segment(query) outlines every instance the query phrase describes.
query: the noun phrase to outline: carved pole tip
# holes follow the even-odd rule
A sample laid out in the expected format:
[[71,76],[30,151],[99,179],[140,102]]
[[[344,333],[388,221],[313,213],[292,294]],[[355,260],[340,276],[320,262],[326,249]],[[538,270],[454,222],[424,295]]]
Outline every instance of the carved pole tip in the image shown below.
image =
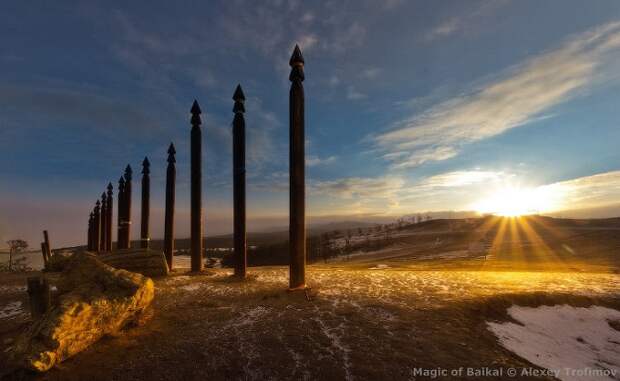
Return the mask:
[[301,51],[298,45],[296,43],[294,50],[290,59],[289,64],[291,66],[299,65],[303,65],[305,62]]
[[145,174],[149,174],[150,172],[149,167],[150,169],[150,163],[147,157],[145,157],[142,163],[143,168],[142,173]]
[[130,165],[127,165],[127,166],[125,170],[125,179],[127,180],[131,180],[132,174],[132,170]]
[[201,110],[199,105],[197,101],[198,100],[194,100],[193,104],[190,111],[191,114],[201,114]]
[[238,84],[235,91],[232,99],[236,101],[243,101],[246,99],[243,92],[240,84]]

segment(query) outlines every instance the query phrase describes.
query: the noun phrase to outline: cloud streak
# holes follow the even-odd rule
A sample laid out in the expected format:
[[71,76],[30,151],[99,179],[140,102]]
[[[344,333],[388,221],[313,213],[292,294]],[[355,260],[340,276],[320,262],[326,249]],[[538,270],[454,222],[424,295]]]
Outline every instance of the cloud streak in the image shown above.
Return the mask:
[[395,123],[391,131],[374,137],[374,142],[384,153],[384,158],[392,162],[396,168],[414,167],[429,161],[445,160],[456,156],[464,145],[501,134],[513,128],[525,125],[539,117],[545,111],[577,95],[602,80],[605,73],[599,70],[609,54],[620,47],[620,22],[614,22],[575,36],[567,41],[559,48],[536,56],[511,68],[502,75],[469,93],[444,101],[417,115],[411,116]]

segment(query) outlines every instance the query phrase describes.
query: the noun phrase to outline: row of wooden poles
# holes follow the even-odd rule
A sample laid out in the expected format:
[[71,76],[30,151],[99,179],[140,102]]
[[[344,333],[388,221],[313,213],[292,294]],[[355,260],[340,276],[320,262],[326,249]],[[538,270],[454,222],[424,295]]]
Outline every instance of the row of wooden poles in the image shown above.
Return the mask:
[[[304,79],[304,59],[297,44],[290,59],[291,71],[289,77],[291,84],[289,99],[289,110],[290,134],[289,138],[290,204],[289,237],[290,247],[289,289],[305,289],[306,242],[305,223],[305,142],[304,90],[302,83]],[[233,194],[235,276],[245,277],[247,269],[245,156],[245,97],[239,84],[233,96],[234,103],[233,136]],[[191,109],[191,170],[191,222],[190,226],[191,244],[191,271],[201,271],[203,267],[202,168],[202,152],[201,109],[195,100]],[[96,203],[89,217],[88,232],[88,250],[96,252],[112,252],[113,187],[109,182],[107,189]],[[117,207],[117,240],[116,249],[130,249],[132,178],[132,168],[128,165],[118,182]],[[168,163],[166,179],[164,251],[169,268],[173,267],[175,185],[176,177],[174,145],[171,143],[168,150]],[[141,238],[140,248],[149,248],[150,162],[146,157],[142,164]]]

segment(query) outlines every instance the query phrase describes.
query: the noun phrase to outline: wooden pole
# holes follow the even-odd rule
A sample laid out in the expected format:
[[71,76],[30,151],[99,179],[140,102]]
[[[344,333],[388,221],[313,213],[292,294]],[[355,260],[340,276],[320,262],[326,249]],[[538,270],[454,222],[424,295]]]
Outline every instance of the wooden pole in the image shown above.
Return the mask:
[[149,234],[149,227],[150,205],[150,163],[147,157],[145,157],[143,162],[142,179],[141,186],[142,184],[141,212],[141,248],[148,248],[150,239]]
[[45,255],[48,261],[51,256],[51,248],[48,231],[46,230],[43,231],[44,238],[44,242],[46,247],[46,251]]
[[234,114],[233,127],[233,163],[234,209],[234,244],[235,266],[234,272],[236,277],[245,278],[247,271],[247,253],[246,230],[246,193],[245,178],[246,174],[245,161],[245,123],[244,114],[245,110],[244,105],[245,98],[240,85],[238,85],[233,96],[234,104],[233,110]]
[[130,239],[131,235],[131,215],[132,193],[132,170],[130,166],[131,165],[127,165],[124,176],[125,177],[124,200],[124,224],[125,226],[123,231],[124,233],[123,241],[125,250],[131,248],[131,243]]
[[92,211],[89,216],[88,229],[88,234],[87,247],[88,251],[93,251],[93,234],[94,230],[93,226],[94,222],[94,214]]
[[164,251],[169,270],[172,270],[173,266],[174,236],[174,220],[175,198],[175,180],[176,182],[175,156],[176,152],[173,143],[171,143],[168,150],[168,156],[167,161],[168,163],[166,175],[166,187],[165,210],[165,221],[164,244]]
[[290,139],[289,155],[290,161],[290,218],[289,229],[290,251],[289,286],[290,290],[305,289],[306,242],[305,227],[305,170],[304,91],[302,82],[304,78],[304,59],[298,46],[296,45],[290,60],[291,72],[288,80],[292,81],[289,99]]
[[118,201],[117,212],[117,249],[124,249],[124,244],[123,242],[125,225],[124,222],[124,199],[125,181],[123,176],[121,176],[118,182],[118,192],[117,197]]
[[113,187],[110,181],[107,187],[107,215],[106,220],[107,224],[105,228],[106,228],[106,236],[107,240],[105,246],[107,251],[112,252],[112,239],[113,229],[112,231],[113,211],[114,202],[113,193]]
[[99,252],[101,248],[101,219],[100,206],[100,202],[101,201],[97,200],[95,205],[94,214],[94,222],[93,227],[94,225],[93,244],[93,251]]
[[51,300],[51,293],[49,283],[45,277],[38,276],[36,277],[31,277],[27,278],[27,290],[29,297],[29,303],[32,319],[38,319],[50,308]]
[[107,198],[107,194],[103,191],[101,198],[101,213],[100,211],[101,219],[101,239],[100,250],[104,252],[107,251],[106,245],[107,239],[107,211],[108,205]]
[[191,224],[190,228],[191,238],[191,271],[196,272],[201,271],[203,266],[202,249],[202,148],[201,117],[200,119],[201,110],[196,100],[195,100],[190,111],[192,115],[191,120],[192,127],[191,130]]
[[48,259],[46,255],[46,247],[45,242],[41,242],[41,248],[43,260],[44,266],[44,268],[46,268],[48,264]]

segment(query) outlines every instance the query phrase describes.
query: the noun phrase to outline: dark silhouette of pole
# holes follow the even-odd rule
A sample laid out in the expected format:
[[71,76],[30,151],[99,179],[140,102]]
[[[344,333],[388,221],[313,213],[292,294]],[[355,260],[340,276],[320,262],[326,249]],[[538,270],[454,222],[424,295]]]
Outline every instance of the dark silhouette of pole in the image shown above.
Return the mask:
[[125,225],[124,224],[124,203],[125,195],[124,197],[125,187],[125,181],[123,176],[121,176],[118,182],[118,193],[117,197],[118,201],[117,214],[117,249],[124,249],[124,244],[123,242]]
[[191,130],[191,224],[190,228],[191,236],[191,270],[195,272],[202,270],[202,169],[202,148],[201,117],[200,119],[201,110],[196,100],[195,100],[190,111],[192,115],[191,120],[192,127]]
[[100,251],[107,251],[106,245],[107,239],[107,210],[108,206],[107,199],[107,194],[103,191],[101,198],[101,213],[100,211],[101,217],[101,238]]
[[124,227],[123,232],[124,236],[123,239],[124,249],[129,249],[131,246],[130,238],[131,222],[131,214],[132,192],[132,170],[130,166],[131,165],[127,165],[124,176],[125,180],[124,195],[123,199],[124,206],[123,219]]
[[149,227],[150,205],[150,163],[146,156],[142,164],[143,168],[142,173],[142,185],[141,212],[141,248],[148,248],[150,239],[149,236]]
[[98,252],[100,251],[101,237],[101,221],[100,206],[100,202],[101,201],[97,200],[95,205],[94,212],[94,222],[93,227],[94,225],[93,244],[93,251]]
[[166,175],[166,188],[165,211],[164,251],[169,269],[172,270],[173,262],[174,240],[174,220],[175,198],[175,188],[176,174],[175,163],[176,161],[174,156],[176,152],[173,143],[171,143],[168,150],[168,156],[167,161],[168,163]]
[[110,181],[107,187],[107,209],[106,224],[107,222],[106,229],[106,237],[107,239],[105,247],[105,251],[112,251],[112,231],[113,233],[112,227],[114,199],[113,196],[113,187]]
[[41,248],[43,260],[44,266],[45,269],[48,265],[48,259],[46,255],[46,247],[45,242],[41,242]]
[[296,45],[290,60],[291,71],[289,79],[292,83],[290,91],[289,102],[290,132],[289,163],[290,177],[290,217],[289,230],[290,254],[289,285],[290,289],[305,289],[306,242],[305,227],[305,160],[304,113],[304,91],[302,82],[304,78],[304,59],[298,46]]
[[88,251],[93,251],[93,246],[94,224],[94,214],[92,211],[89,216],[88,227],[88,232],[87,247]]
[[48,231],[46,230],[43,231],[44,239],[44,243],[46,247],[46,250],[45,255],[48,260],[51,256],[51,249]]
[[244,114],[245,110],[244,105],[245,97],[240,85],[238,85],[233,96],[234,104],[233,110],[234,114],[233,125],[233,162],[234,208],[234,245],[235,265],[234,272],[237,277],[245,278],[247,270],[247,254],[246,231],[246,209],[245,162],[245,123]]

